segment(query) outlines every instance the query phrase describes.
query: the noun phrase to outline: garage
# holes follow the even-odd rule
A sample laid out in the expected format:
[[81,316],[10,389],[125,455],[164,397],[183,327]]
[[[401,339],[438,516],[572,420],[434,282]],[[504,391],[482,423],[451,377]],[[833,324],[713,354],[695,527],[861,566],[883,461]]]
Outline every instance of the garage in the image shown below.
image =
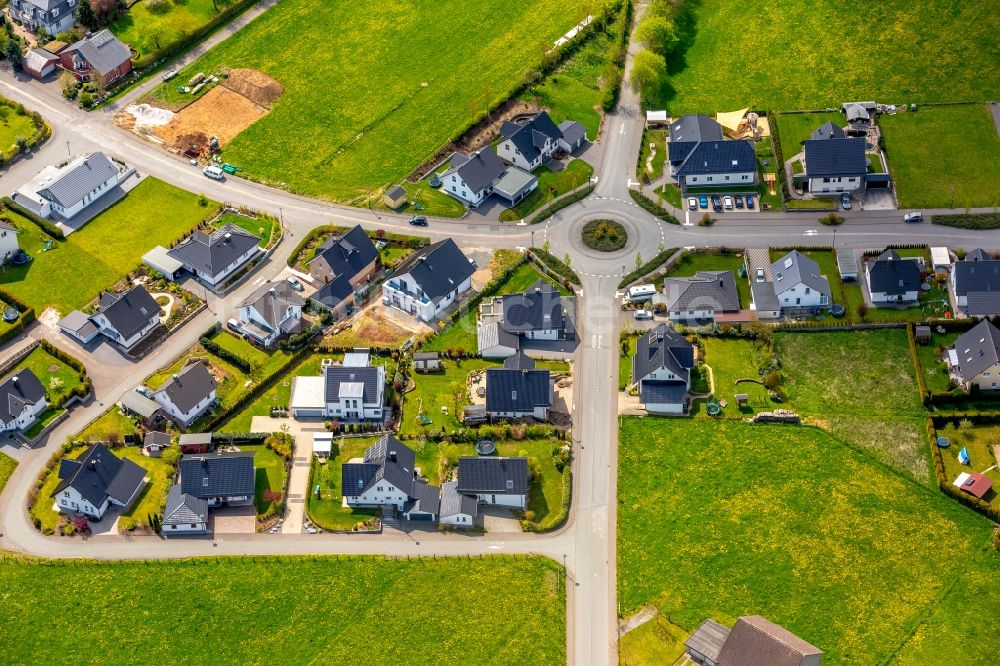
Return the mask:
[[301,376],[293,378],[291,397],[291,411],[294,418],[323,418],[325,414],[325,382],[323,376]]

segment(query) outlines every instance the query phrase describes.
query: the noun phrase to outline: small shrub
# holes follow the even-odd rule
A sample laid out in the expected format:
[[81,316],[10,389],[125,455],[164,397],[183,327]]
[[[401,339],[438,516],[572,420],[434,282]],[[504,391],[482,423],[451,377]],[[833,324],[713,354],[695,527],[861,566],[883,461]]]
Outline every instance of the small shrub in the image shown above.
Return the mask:
[[710,214],[706,212],[702,216],[699,222],[699,226],[711,226],[715,221],[710,215]]
[[837,226],[843,223],[846,219],[832,212],[819,218],[820,223],[824,225],[831,226]]
[[856,312],[859,318],[864,319],[867,315],[869,311],[868,304],[862,303],[857,306]]

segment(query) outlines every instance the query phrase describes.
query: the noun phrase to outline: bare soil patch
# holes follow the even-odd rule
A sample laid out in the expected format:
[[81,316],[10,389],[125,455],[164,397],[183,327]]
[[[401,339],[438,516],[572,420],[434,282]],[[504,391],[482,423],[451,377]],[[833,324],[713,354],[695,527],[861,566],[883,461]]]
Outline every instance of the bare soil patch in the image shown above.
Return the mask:
[[225,87],[242,95],[256,104],[269,108],[284,92],[283,86],[272,78],[257,70],[244,68],[230,70],[228,78],[222,81],[221,86]]
[[206,145],[210,136],[218,137],[220,144],[224,146],[242,131],[267,114],[268,108],[254,102],[243,95],[230,89],[226,86],[221,85],[213,88],[199,99],[176,114],[168,124],[155,128],[154,134],[164,140],[170,149],[183,151],[193,146],[201,146]]

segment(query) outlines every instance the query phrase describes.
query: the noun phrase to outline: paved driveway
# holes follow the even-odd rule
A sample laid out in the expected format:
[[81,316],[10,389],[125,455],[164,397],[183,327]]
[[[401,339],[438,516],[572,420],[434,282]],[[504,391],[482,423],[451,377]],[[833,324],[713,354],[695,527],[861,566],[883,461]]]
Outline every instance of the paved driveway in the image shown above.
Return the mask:
[[488,533],[518,533],[522,531],[520,524],[514,517],[511,511],[508,509],[492,506],[484,506],[480,505],[479,511],[483,518],[483,524]]
[[254,505],[235,507],[224,507],[210,510],[209,530],[213,535],[228,534],[256,534],[256,517]]

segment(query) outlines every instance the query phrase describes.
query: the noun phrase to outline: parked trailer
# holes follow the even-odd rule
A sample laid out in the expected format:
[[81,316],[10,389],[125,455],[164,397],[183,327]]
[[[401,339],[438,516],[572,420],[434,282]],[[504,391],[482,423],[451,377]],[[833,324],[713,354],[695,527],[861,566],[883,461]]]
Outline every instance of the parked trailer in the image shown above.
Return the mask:
[[637,285],[628,289],[627,295],[628,301],[633,303],[646,301],[651,299],[656,293],[656,287],[653,285]]

